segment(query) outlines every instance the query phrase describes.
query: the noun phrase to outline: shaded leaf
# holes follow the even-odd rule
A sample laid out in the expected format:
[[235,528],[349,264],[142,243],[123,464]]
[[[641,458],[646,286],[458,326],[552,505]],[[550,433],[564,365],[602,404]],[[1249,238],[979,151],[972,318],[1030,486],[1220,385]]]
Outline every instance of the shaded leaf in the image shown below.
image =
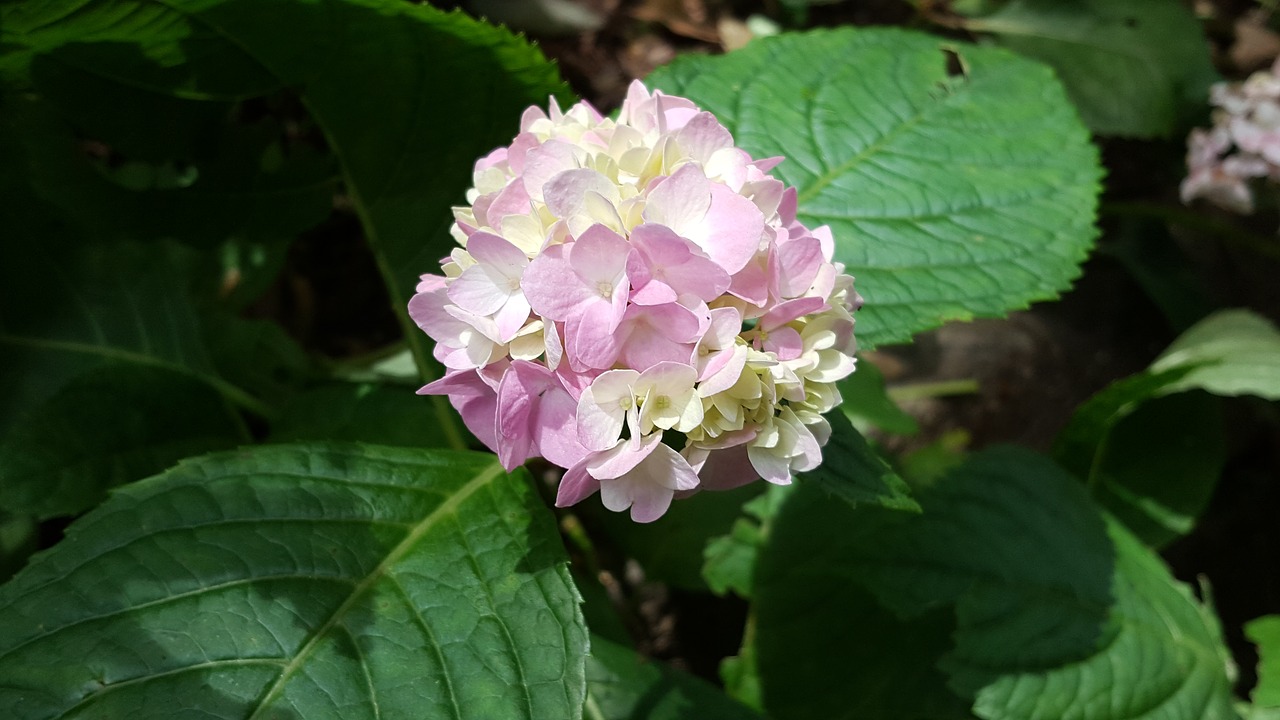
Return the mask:
[[600,720],[682,720],[689,717],[704,720],[753,720],[762,716],[726,696],[723,692],[706,682],[661,663],[644,658],[629,649],[592,634],[590,655],[587,659],[588,702],[595,711],[587,717]]
[[763,492],[765,483],[761,481],[728,491],[705,491],[675,502],[662,517],[651,523],[635,523],[624,513],[612,513],[597,504],[580,505],[577,511],[602,530],[624,555],[636,560],[645,570],[647,577],[687,590],[705,591],[707,586],[702,576],[703,550],[713,538],[729,533],[740,514],[744,503]]
[[[1229,661],[1213,616],[1172,579],[1159,560],[1116,523],[1104,524],[1077,482],[1049,462],[1025,451],[1010,448],[984,451],[917,496],[924,512],[916,517],[872,507],[849,510],[802,486],[781,508],[757,570],[757,635],[766,708],[779,720],[819,717],[842,718],[963,717],[1004,718],[1078,717],[1083,719],[1231,717]],[[838,685],[848,691],[835,695],[824,690]]]
[[731,590],[743,598],[750,598],[752,594],[755,562],[759,551],[766,541],[769,522],[795,485],[782,486],[770,485],[765,492],[743,505],[743,513],[747,516],[735,520],[729,534],[712,539],[705,547],[702,574],[712,592],[722,596]]
[[1182,3],[1157,0],[1012,0],[994,13],[967,21],[967,29],[992,34],[997,43],[1053,66],[1090,128],[1101,134],[1147,136],[1172,134],[1187,116],[1186,107],[1199,108],[1205,103],[1209,85],[1218,78],[1210,59],[1208,42],[1190,8]]
[[[1009,674],[979,691],[973,709],[986,720],[1075,716],[1088,720],[1141,717],[1157,720],[1234,720],[1233,693],[1234,670],[1216,618],[1209,609],[1197,602],[1187,586],[1174,580],[1161,560],[1118,523],[1111,522],[1107,529],[1116,548],[1115,603],[1111,614],[1118,631],[1087,660],[1059,667]],[[1086,686],[1091,692],[1079,692]]]
[[315,445],[260,447],[187,461],[168,473],[131,485],[68,529],[66,540],[34,561],[0,592],[0,715],[19,719],[69,716],[166,718],[199,712],[214,717],[331,718],[514,718],[581,717],[586,636],[555,525],[524,472],[506,475],[492,456],[345,445]]
[[1113,426],[1091,469],[1090,488],[1096,500],[1147,544],[1158,547],[1190,532],[1211,498],[1227,459],[1226,440],[1220,401],[1202,391],[1158,398],[1145,403]]
[[[858,314],[857,334],[862,348],[909,339],[915,333],[954,319],[1002,315],[1036,300],[1055,297],[1076,276],[1095,235],[1093,225],[1100,175],[1097,154],[1061,86],[1048,68],[1000,49],[965,45],[902,30],[847,28],[767,37],[722,57],[685,56],[649,76],[651,85],[690,98],[712,112],[734,133],[737,144],[757,157],[787,156],[774,173],[798,190],[800,219],[811,226],[829,224],[836,239],[835,259],[845,263],[867,303]],[[948,71],[949,58],[958,58],[961,72]]]
[[832,427],[831,438],[823,449],[823,463],[816,469],[799,476],[801,482],[815,485],[850,504],[873,504],[895,509],[919,512],[919,506],[911,496],[908,486],[854,428],[842,413],[832,413],[827,418]]
[[1263,318],[1244,310],[1224,310],[1205,318],[1180,335],[1148,370],[1112,384],[1080,406],[1056,442],[1055,455],[1061,463],[1084,479],[1102,504],[1149,544],[1158,546],[1190,531],[1209,500],[1226,461],[1225,434],[1218,402],[1202,394],[1188,398],[1168,396],[1198,389],[1219,395],[1255,394],[1270,399],[1280,398],[1280,331]]
[[280,417],[273,425],[272,440],[281,442],[303,440],[345,440],[411,447],[446,447],[449,441],[436,428],[435,407],[414,393],[411,387],[370,383],[332,383],[311,389],[298,395],[283,406]]
[[100,502],[110,488],[165,470],[182,458],[230,447],[250,439],[236,416],[229,412],[224,399],[206,385],[178,373],[154,367],[108,363],[76,376],[40,405],[20,417],[9,432],[0,437],[0,494],[7,510],[35,516],[40,519],[78,514]]

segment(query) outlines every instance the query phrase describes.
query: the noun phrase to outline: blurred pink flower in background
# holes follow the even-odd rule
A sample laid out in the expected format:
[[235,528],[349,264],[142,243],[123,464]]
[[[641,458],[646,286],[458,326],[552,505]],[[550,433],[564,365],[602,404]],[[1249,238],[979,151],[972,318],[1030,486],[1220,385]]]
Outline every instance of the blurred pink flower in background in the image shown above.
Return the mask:
[[833,262],[834,243],[828,228],[808,229],[796,219],[796,193],[768,173],[781,158],[756,160],[735,146],[730,131],[687,99],[650,91],[636,81],[614,121],[582,102],[563,113],[553,100],[549,112],[529,107],[514,142],[477,161],[467,206],[455,208],[454,236],[460,247],[443,261],[443,276],[424,275],[408,313],[436,342],[435,355],[449,371],[419,393],[447,395],[477,438],[493,449],[509,470],[538,455],[565,469],[556,504],[566,507],[599,492],[604,506],[646,523],[663,515],[674,498],[704,489],[728,489],[759,479],[781,484],[818,465],[831,428],[821,416],[842,400],[834,383],[854,371],[853,313],[862,302],[841,264]]
[[1209,129],[1194,129],[1189,136],[1187,157],[1188,175],[1181,184],[1182,202],[1203,198],[1223,208],[1245,214],[1253,212],[1254,198],[1248,180],[1261,177],[1280,180],[1280,58],[1270,70],[1256,72],[1243,83],[1217,83],[1210,90],[1210,101],[1215,106],[1213,127]]

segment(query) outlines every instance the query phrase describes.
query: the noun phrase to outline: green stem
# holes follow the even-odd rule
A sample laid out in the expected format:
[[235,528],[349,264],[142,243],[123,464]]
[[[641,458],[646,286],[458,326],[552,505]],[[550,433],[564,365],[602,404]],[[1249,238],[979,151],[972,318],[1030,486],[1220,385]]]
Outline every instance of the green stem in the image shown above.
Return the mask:
[[[431,355],[421,331],[411,319],[406,309],[397,304],[402,295],[394,273],[377,239],[376,231],[368,220],[362,204],[353,192],[353,203],[357,208],[367,238],[393,303],[392,311],[400,325],[423,382],[428,383],[436,378],[430,360]],[[431,396],[438,425],[444,432],[450,447],[460,450],[467,450],[467,444],[456,423],[454,410],[443,396]]]
[[1161,220],[1202,232],[1270,258],[1280,259],[1280,239],[1259,235],[1244,229],[1235,224],[1185,208],[1140,202],[1114,202],[1101,204],[1100,214],[1124,217],[1143,217]]
[[888,389],[887,393],[890,398],[896,402],[901,402],[915,400],[958,395],[975,394],[980,391],[979,383],[974,379],[955,380],[925,383],[918,383],[898,385]]

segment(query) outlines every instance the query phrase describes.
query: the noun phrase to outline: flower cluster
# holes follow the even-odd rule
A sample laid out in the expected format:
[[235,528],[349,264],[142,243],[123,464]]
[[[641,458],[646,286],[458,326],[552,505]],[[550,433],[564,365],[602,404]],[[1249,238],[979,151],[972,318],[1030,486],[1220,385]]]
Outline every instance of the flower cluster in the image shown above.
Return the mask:
[[435,355],[449,372],[418,392],[448,395],[471,431],[510,469],[537,455],[567,469],[558,489],[557,505],[572,505],[599,490],[604,505],[644,523],[660,517],[678,494],[735,487],[760,478],[785,485],[792,473],[817,467],[831,428],[821,415],[841,402],[835,383],[854,371],[853,311],[862,303],[842,265],[833,262],[833,239],[828,228],[809,229],[796,220],[796,192],[768,174],[781,158],[753,160],[714,117],[683,98],[650,91],[636,81],[614,121],[582,102],[563,113],[553,100],[548,114],[533,106],[525,112],[515,141],[476,162],[469,206],[455,208],[454,236],[460,245],[443,263],[443,276],[424,275],[409,306],[410,316],[436,341]]
[[1202,197],[1226,209],[1241,213],[1252,213],[1254,201],[1247,180],[1261,176],[1280,181],[1280,58],[1270,70],[1256,72],[1243,83],[1217,83],[1211,88],[1210,101],[1216,107],[1213,127],[1208,130],[1194,129],[1188,140],[1188,176],[1181,185],[1181,196],[1184,202]]

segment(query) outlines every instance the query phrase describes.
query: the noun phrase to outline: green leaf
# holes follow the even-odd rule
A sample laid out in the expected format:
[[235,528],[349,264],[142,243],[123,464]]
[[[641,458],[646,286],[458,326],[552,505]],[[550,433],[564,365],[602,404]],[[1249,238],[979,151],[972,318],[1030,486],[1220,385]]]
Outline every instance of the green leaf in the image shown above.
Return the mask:
[[705,547],[702,574],[709,588],[717,595],[725,595],[731,590],[743,598],[751,599],[754,580],[754,568],[759,550],[766,542],[769,522],[795,485],[782,486],[770,485],[765,492],[743,505],[743,511],[748,517],[736,519],[729,534],[711,539]]
[[1100,134],[1140,136],[1171,135],[1186,117],[1185,106],[1202,108],[1210,84],[1218,78],[1210,59],[1209,44],[1190,8],[1179,2],[1157,0],[1013,0],[994,13],[964,23],[969,30],[992,34],[997,43],[1053,66],[1091,129]]
[[893,509],[919,512],[920,508],[910,495],[908,486],[854,428],[843,413],[833,413],[827,416],[832,428],[831,438],[823,449],[823,463],[817,468],[800,476],[800,482],[817,485],[832,495],[852,505],[873,504]]
[[1204,319],[1179,336],[1152,365],[1152,371],[1159,373],[1179,368],[1191,369],[1161,390],[1165,394],[1191,389],[1202,389],[1220,396],[1255,395],[1270,400],[1280,400],[1280,330],[1266,319],[1246,309],[1221,310]]
[[265,413],[265,407],[249,394],[219,377],[201,335],[201,326],[182,279],[189,255],[172,246],[145,246],[133,243],[87,245],[79,248],[56,243],[39,247],[13,244],[0,245],[0,390],[9,400],[0,416],[0,432],[13,422],[13,414],[47,399],[72,377],[107,362],[178,372],[206,384],[236,404]]
[[591,639],[591,654],[587,657],[588,709],[586,717],[592,720],[682,720],[688,718],[703,720],[758,720],[760,715],[727,697],[724,693],[704,681],[655,661],[645,659],[629,649],[594,635]]
[[1259,662],[1257,674],[1258,682],[1251,694],[1251,699],[1254,705],[1260,708],[1280,708],[1280,615],[1269,615],[1251,621],[1245,625],[1244,630],[1246,637],[1258,646]]
[[673,503],[668,511],[655,522],[642,524],[635,523],[624,513],[612,513],[595,503],[579,507],[589,527],[600,529],[625,556],[635,559],[645,570],[648,577],[686,590],[705,591],[707,586],[702,576],[703,550],[713,538],[727,534],[740,516],[744,503],[765,491],[764,482],[755,482],[733,490],[701,492]]
[[25,564],[27,560],[38,548],[38,537],[39,527],[34,518],[0,512],[0,583],[6,582]]
[[68,529],[66,540],[39,557],[0,592],[0,715],[10,718],[93,717],[171,718],[175,716],[305,718],[579,718],[584,697],[583,659],[588,642],[555,524],[523,471],[507,476],[492,456],[347,445],[271,446],[187,460],[170,472],[127,487]]
[[[450,206],[462,200],[476,159],[515,136],[521,112],[532,103],[545,104],[550,93],[565,93],[555,69],[537,49],[503,29],[467,17],[400,0],[288,0],[263,4],[257,0],[174,0],[161,4],[109,0],[84,8],[74,0],[46,3],[25,3],[5,11],[5,42],[17,48],[0,66],[0,74],[22,77],[40,56],[70,54],[99,73],[159,93],[206,100],[235,100],[288,90],[297,97],[339,161],[348,194],[375,253],[397,315],[424,376],[433,374],[427,340],[403,310],[421,272],[431,272],[452,245]],[[437,399],[441,429],[458,448],[465,443],[443,399]]]
[[920,430],[915,419],[900,408],[889,396],[886,390],[883,375],[875,365],[864,358],[859,358],[856,371],[836,384],[843,399],[840,408],[857,429],[863,422],[893,434],[912,435]]
[[1080,406],[1056,442],[1055,455],[1062,464],[1086,480],[1100,502],[1150,545],[1159,546],[1189,532],[1210,498],[1226,460],[1226,444],[1219,403],[1201,393],[1177,395],[1199,390],[1220,395],[1252,394],[1280,400],[1280,331],[1263,318],[1244,310],[1224,310],[1201,320],[1176,339],[1148,370],[1112,384]]
[[1211,498],[1227,460],[1226,439],[1220,400],[1202,392],[1195,392],[1163,397],[1146,402],[1111,428],[1091,468],[1090,489],[1097,501],[1147,544],[1159,547],[1190,532]]
[[50,398],[17,421],[11,431],[0,437],[0,494],[7,510],[44,519],[78,514],[102,501],[108,489],[164,470],[185,457],[227,448],[248,440],[247,433],[219,395],[206,385],[183,375],[158,368],[109,363],[76,376]]
[[369,383],[333,383],[314,388],[298,395],[283,406],[281,416],[273,425],[272,440],[277,442],[304,440],[331,440],[358,441],[409,447],[446,447],[448,441],[436,429],[434,407],[419,396],[410,387]]
[[295,395],[305,379],[315,372],[311,360],[303,349],[277,323],[267,320],[244,319],[224,312],[213,311],[201,313],[200,322],[203,338],[209,350],[212,363],[220,377],[247,391],[274,407]]
[[1117,523],[1104,524],[1077,482],[1054,465],[1024,450],[1005,448],[983,452],[918,495],[924,513],[913,516],[872,507],[850,510],[803,486],[781,508],[757,569],[757,638],[766,707],[777,720],[819,717],[840,718],[967,717],[1002,718],[1232,718],[1229,661],[1215,620],[1148,550]]
[[[908,31],[847,28],[772,36],[721,57],[685,56],[649,76],[651,85],[690,98],[712,112],[734,133],[737,144],[757,157],[787,156],[774,174],[798,189],[800,219],[811,226],[829,224],[836,240],[835,259],[845,263],[867,303],[858,314],[857,336],[862,349],[903,340],[949,320],[1002,315],[1036,300],[1055,297],[1076,276],[1095,235],[1093,223],[1101,173],[1096,150],[1050,69],[1001,49],[971,46]],[[951,58],[957,58],[963,72],[948,72]]]
[[1119,631],[1087,660],[1053,669],[1035,669],[1009,674],[979,691],[973,709],[983,720],[1010,720],[1026,718],[1075,716],[1088,720],[1141,717],[1156,720],[1236,720],[1233,704],[1234,669],[1216,618],[1208,608],[1196,601],[1188,587],[1174,580],[1160,559],[1118,523],[1110,522],[1107,528],[1116,547],[1115,604],[1111,614]]
[[140,57],[120,58],[128,44],[99,42],[71,44],[80,63],[97,65],[93,70],[67,74],[63,47],[36,56],[36,68],[60,68],[59,72],[36,72],[33,79],[36,95],[9,98],[9,132],[17,133],[23,181],[82,237],[103,241],[176,239],[211,252],[224,245],[284,247],[299,232],[316,224],[331,214],[338,173],[331,157],[289,136],[285,119],[233,120],[246,112],[233,104],[176,97],[177,89],[139,89],[132,84],[150,61]]

